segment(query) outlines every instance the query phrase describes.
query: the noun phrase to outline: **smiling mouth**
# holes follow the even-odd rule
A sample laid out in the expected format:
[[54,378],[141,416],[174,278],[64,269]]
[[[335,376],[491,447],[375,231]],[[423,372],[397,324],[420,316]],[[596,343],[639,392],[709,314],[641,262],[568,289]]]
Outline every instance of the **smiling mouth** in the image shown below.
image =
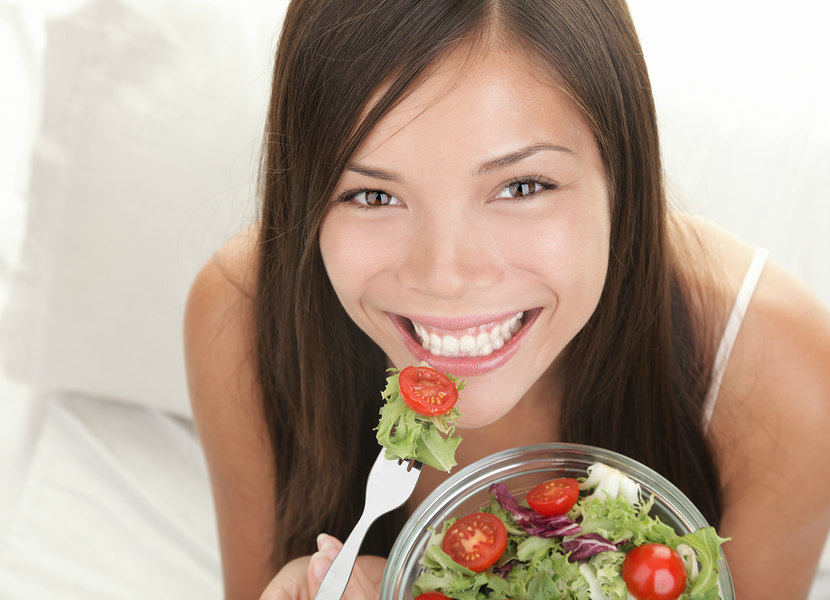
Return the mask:
[[403,317],[409,335],[427,352],[435,357],[464,358],[486,357],[501,349],[520,331],[527,321],[531,311],[522,311],[489,322],[477,324],[460,329],[449,329]]

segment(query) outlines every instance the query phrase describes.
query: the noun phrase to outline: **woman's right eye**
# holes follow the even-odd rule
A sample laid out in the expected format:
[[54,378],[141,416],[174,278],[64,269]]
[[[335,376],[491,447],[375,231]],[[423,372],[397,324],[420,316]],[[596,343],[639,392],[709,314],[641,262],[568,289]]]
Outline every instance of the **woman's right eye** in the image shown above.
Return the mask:
[[398,206],[402,203],[393,196],[380,190],[363,190],[355,192],[347,193],[343,199],[347,201],[351,201],[363,207],[371,208],[387,206]]

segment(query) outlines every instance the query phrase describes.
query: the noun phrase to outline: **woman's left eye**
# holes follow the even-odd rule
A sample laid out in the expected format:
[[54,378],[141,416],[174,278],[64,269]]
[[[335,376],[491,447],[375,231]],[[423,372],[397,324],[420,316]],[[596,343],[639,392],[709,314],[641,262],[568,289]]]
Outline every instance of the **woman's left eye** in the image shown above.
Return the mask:
[[534,179],[529,179],[525,180],[517,180],[510,183],[501,190],[496,196],[496,198],[523,199],[545,190],[552,189],[555,187],[554,185]]

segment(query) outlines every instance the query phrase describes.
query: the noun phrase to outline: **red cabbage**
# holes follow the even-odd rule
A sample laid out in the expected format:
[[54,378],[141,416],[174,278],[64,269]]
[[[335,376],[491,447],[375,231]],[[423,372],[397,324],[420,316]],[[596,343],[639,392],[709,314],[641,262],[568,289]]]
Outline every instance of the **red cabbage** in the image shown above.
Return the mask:
[[594,533],[589,533],[567,540],[563,540],[563,547],[566,552],[570,552],[568,559],[569,562],[575,562],[579,560],[583,560],[601,552],[616,550],[616,545],[598,534]]
[[504,564],[500,566],[494,566],[493,571],[498,575],[504,579],[506,579],[512,570],[516,565],[520,564],[519,560],[514,558],[508,561]]

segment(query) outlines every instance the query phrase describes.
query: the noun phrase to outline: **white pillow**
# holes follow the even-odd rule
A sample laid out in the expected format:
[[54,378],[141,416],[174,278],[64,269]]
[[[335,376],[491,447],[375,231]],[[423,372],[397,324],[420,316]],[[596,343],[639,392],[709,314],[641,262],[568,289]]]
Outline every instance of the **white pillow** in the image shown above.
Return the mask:
[[39,390],[61,390],[138,403],[185,415],[190,413],[183,368],[181,329],[183,307],[189,285],[200,265],[228,237],[256,217],[255,177],[268,96],[272,58],[286,2],[175,0],[98,0],[76,3],[69,11],[46,21],[46,45],[43,63],[41,126],[33,152],[27,222],[20,269],[15,278],[0,332],[5,368],[11,376]]

